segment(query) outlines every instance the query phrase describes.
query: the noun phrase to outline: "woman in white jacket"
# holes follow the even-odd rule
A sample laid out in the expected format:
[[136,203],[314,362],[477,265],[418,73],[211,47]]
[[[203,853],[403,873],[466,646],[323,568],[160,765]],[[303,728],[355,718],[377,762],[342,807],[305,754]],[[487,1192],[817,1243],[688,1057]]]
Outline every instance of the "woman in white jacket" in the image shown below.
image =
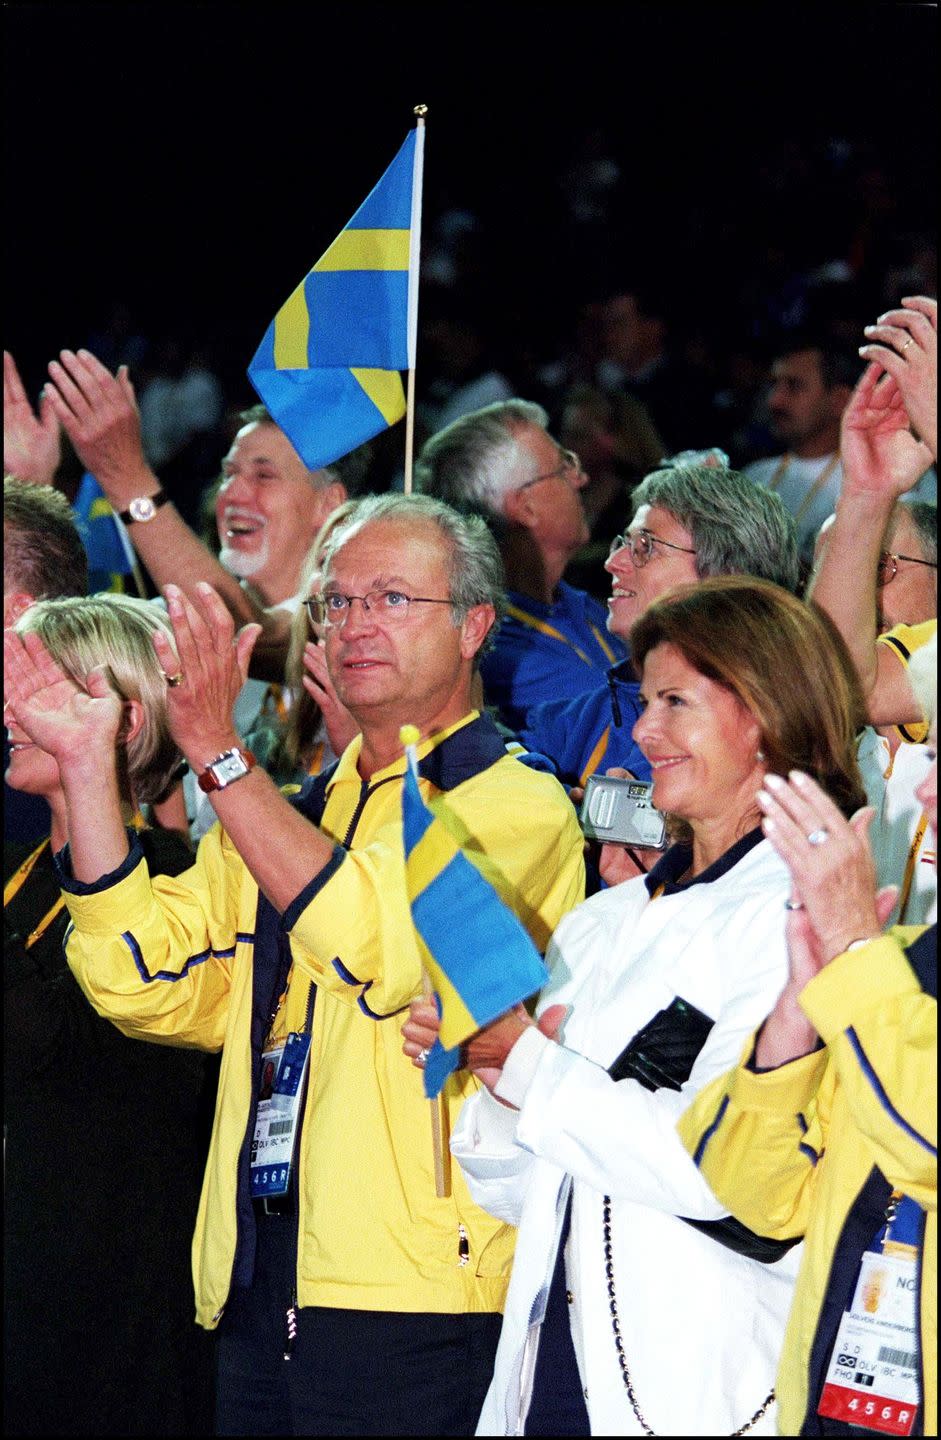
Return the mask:
[[[714,1198],[675,1133],[676,1122],[701,1087],[735,1063],[748,1036],[767,1014],[787,978],[784,919],[790,876],[761,834],[757,795],[766,773],[812,773],[847,815],[863,802],[853,740],[864,710],[848,654],[827,618],[771,584],[736,576],[672,591],[636,623],[630,641],[645,707],[633,735],[652,765],[656,808],[668,814],[675,841],[650,872],[592,897],[561,921],[549,949],[550,980],[532,1021],[521,1006],[473,1037],[465,1060],[486,1087],[466,1104],[451,1144],[479,1204],[520,1228],[495,1373],[477,1433],[567,1435],[774,1433],[774,1376],[798,1262],[795,1249],[763,1241],[732,1221]],[[436,1032],[436,1011],[417,1001],[405,1028],[406,1050],[419,1065]]]

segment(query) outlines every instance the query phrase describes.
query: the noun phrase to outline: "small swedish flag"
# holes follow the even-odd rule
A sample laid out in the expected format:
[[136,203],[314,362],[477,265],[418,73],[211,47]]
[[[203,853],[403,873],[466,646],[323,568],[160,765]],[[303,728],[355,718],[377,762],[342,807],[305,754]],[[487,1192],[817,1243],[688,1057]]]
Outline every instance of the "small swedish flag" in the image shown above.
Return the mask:
[[439,1093],[448,1075],[457,1065],[460,1045],[479,1029],[544,986],[549,974],[527,931],[490,884],[463,853],[452,835],[424,804],[411,762],[405,769],[402,806],[407,886],[418,947],[437,999],[441,1021],[440,1034],[425,1064],[425,1093],[431,1099]]
[[388,169],[341,233],[277,312],[248,368],[249,379],[277,424],[283,429],[309,469],[321,469],[403,418],[406,406],[400,371],[410,368],[409,302],[411,248],[416,246],[420,197],[420,153],[417,130],[411,132]]

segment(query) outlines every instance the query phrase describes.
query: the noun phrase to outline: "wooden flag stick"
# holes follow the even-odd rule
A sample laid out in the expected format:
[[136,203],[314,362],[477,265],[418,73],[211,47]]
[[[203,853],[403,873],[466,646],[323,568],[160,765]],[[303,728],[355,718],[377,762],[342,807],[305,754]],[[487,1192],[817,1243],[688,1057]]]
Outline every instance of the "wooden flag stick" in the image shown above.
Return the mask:
[[420,254],[424,135],[425,119],[428,107],[422,104],[413,107],[416,118],[416,142],[413,175],[411,221],[410,228],[407,346],[409,366],[407,374],[404,494],[412,493],[413,481],[415,387],[418,293]]
[[[432,1144],[436,1194],[438,1198],[448,1198],[451,1193],[451,1172],[447,1110],[440,1093],[429,1101],[432,1125]],[[417,747],[420,736],[419,730],[414,725],[404,725],[400,731],[400,738],[405,749],[406,765],[418,783],[417,758]],[[434,989],[424,963],[421,968],[422,997],[433,1003]]]
[[[442,1099],[443,1090],[429,1102],[432,1126],[432,1141],[436,1196],[440,1198],[448,1198],[451,1193],[451,1160],[449,1144],[448,1113]],[[427,971],[422,967],[422,990],[424,998],[432,1001],[434,992]]]

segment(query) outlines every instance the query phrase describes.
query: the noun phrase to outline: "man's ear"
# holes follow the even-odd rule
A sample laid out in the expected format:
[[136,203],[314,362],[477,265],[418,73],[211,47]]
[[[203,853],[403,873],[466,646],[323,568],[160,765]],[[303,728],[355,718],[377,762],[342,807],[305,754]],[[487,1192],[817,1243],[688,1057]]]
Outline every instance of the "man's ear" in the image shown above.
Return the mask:
[[532,527],[535,510],[535,506],[529,487],[509,491],[504,495],[504,512],[508,521],[512,524],[528,529]]
[[349,498],[345,485],[339,481],[334,481],[318,490],[316,511],[318,517],[315,532],[315,535],[337,507]]
[[493,604],[483,603],[470,608],[462,623],[461,652],[464,659],[472,659],[480,649],[496,619],[496,614]]

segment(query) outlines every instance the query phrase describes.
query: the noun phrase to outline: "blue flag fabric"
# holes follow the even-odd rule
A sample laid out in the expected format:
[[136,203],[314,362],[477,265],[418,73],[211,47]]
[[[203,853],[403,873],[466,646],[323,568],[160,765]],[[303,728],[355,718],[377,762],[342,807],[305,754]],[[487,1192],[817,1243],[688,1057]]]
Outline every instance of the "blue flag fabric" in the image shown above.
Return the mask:
[[458,1061],[460,1045],[479,1029],[541,988],[549,976],[544,962],[523,925],[461,849],[444,824],[424,804],[411,766],[407,767],[403,790],[403,826],[407,886],[419,949],[434,990],[441,1018],[440,1034],[425,1064],[425,1091],[430,1099],[437,1095]]
[[73,507],[82,541],[88,558],[89,574],[89,593],[112,590],[121,592],[125,589],[124,578],[133,573],[133,551],[116,515],[94,476],[86,471],[82,477]]
[[384,175],[341,233],[277,312],[249,366],[248,377],[277,424],[282,428],[309,469],[319,469],[346,454],[400,419],[406,411],[400,371],[409,368],[408,337],[409,265],[413,237],[411,232],[416,133],[412,131]]

